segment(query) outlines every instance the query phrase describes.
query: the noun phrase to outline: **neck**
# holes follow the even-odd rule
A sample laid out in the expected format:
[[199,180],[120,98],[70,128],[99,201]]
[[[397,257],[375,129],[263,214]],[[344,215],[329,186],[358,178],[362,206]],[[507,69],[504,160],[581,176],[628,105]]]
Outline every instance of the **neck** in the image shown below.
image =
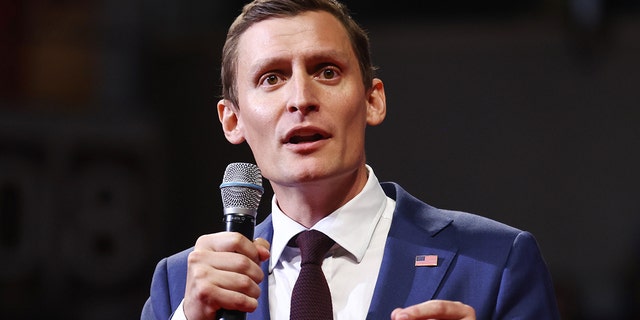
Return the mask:
[[333,212],[355,197],[364,187],[368,178],[367,168],[363,166],[357,170],[335,178],[318,181],[306,182],[292,186],[272,185],[277,201],[279,208],[289,217],[309,229],[319,221]]

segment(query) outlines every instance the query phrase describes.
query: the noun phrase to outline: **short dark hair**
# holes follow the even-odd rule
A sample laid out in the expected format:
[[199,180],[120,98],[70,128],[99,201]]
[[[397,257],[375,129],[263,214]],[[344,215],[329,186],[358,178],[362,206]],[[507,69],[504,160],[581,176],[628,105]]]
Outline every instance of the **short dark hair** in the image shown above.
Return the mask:
[[235,106],[239,108],[236,83],[237,57],[237,48],[240,36],[250,27],[254,24],[267,19],[277,17],[291,17],[307,11],[326,11],[338,19],[345,28],[359,62],[360,70],[365,88],[370,88],[373,80],[375,69],[372,63],[368,36],[358,23],[353,20],[346,6],[335,0],[255,0],[244,6],[242,11],[229,28],[223,50],[221,71],[222,93],[223,98],[231,101]]

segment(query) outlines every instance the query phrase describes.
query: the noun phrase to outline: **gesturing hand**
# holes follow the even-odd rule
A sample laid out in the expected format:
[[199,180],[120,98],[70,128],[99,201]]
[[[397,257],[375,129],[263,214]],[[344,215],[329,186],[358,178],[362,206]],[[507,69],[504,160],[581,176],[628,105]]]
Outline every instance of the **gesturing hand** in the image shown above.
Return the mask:
[[212,319],[218,309],[237,310],[247,312],[253,312],[257,307],[257,299],[261,293],[258,284],[263,280],[264,276],[259,263],[269,258],[269,243],[263,239],[257,239],[253,242],[236,232],[221,232],[202,236],[195,243],[194,251],[189,254],[185,295],[183,309],[186,316],[189,320]]
[[394,320],[447,320],[476,320],[475,311],[471,306],[458,302],[443,300],[431,300],[405,308],[396,308],[391,314],[391,319]]

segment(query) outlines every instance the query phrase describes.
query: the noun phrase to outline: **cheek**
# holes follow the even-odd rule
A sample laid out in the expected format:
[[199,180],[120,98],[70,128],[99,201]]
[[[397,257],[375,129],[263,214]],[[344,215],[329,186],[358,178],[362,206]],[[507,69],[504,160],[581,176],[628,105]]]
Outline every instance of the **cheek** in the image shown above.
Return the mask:
[[275,126],[273,119],[267,114],[260,113],[255,110],[248,110],[250,111],[245,113],[251,115],[247,117],[241,118],[241,124],[248,144],[252,147],[260,147],[260,145],[265,144],[268,140],[273,138],[274,134],[273,134]]
[[357,100],[345,98],[344,101],[348,101],[345,106],[341,110],[340,114],[341,118],[346,120],[346,124],[350,130],[356,130],[366,126],[367,120],[367,105],[361,100]]

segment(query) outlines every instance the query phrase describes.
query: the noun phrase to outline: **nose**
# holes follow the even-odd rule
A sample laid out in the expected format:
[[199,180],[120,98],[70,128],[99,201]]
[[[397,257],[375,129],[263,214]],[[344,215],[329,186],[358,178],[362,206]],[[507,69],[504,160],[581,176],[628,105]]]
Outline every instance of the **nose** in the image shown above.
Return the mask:
[[317,107],[314,105],[309,105],[303,104],[305,105],[300,104],[298,105],[291,105],[288,107],[288,111],[292,113],[299,111],[303,114],[305,115],[309,113],[317,110]]
[[292,77],[289,82],[290,90],[290,98],[287,104],[287,111],[292,113],[299,112],[305,115],[318,110],[318,103],[316,96],[315,86],[312,77],[305,73],[303,74],[298,74]]

